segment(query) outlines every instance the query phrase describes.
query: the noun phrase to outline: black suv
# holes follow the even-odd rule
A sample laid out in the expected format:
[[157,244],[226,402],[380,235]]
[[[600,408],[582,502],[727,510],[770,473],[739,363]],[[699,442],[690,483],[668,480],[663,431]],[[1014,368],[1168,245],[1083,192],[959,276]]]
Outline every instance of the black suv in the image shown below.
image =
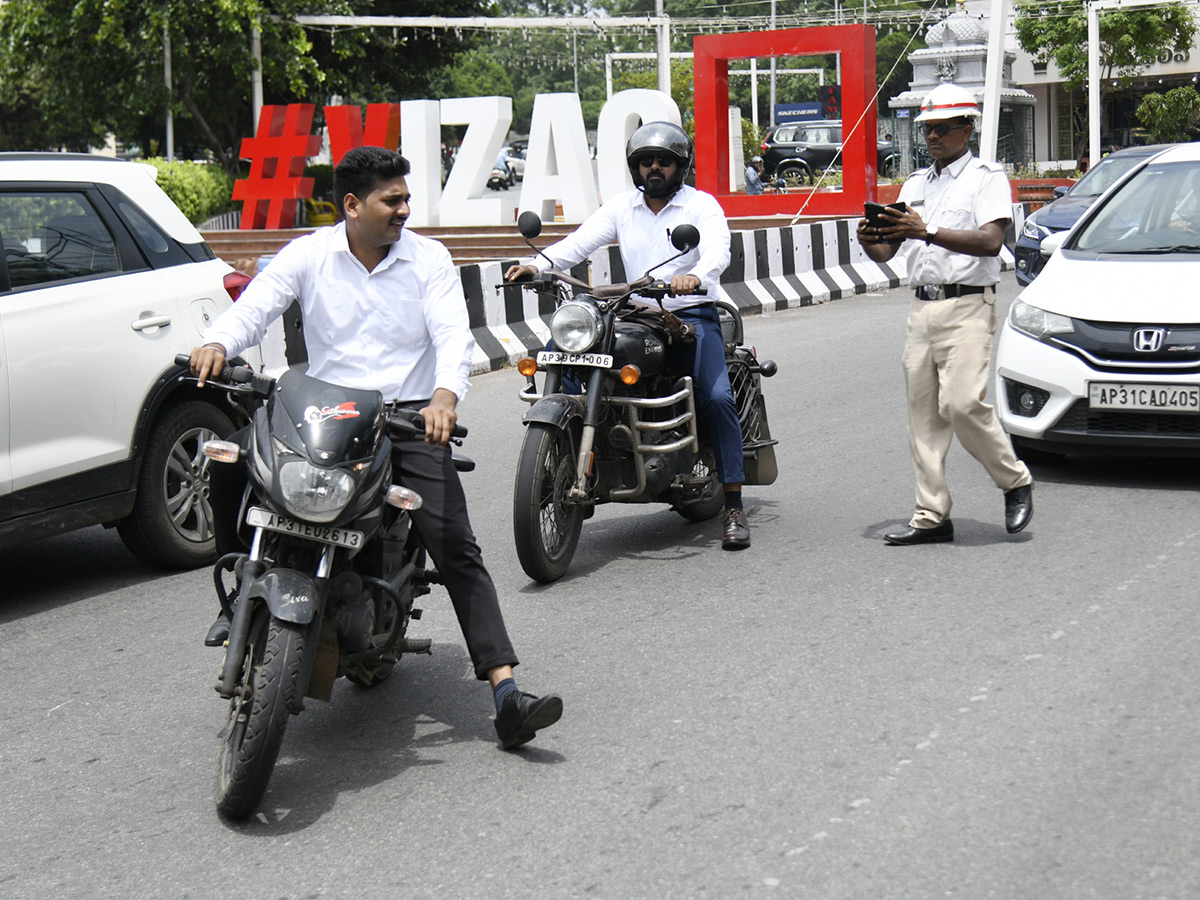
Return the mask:
[[[780,178],[793,185],[813,183],[815,173],[821,172],[836,160],[837,167],[841,167],[842,125],[841,120],[811,120],[778,125],[769,130],[762,146],[765,176]],[[878,171],[881,176],[891,175],[894,150],[892,141],[877,142]]]

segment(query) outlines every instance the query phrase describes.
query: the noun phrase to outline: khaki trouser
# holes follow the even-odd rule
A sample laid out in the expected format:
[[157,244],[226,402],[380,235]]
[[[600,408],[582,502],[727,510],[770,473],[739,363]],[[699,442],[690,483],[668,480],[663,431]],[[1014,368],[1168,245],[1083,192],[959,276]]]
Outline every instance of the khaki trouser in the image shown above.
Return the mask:
[[994,288],[987,288],[984,294],[970,294],[941,301],[913,300],[908,319],[906,344],[903,357],[907,385],[909,441],[916,482],[916,510],[909,525],[919,528],[932,528],[948,518],[952,502],[945,480],[945,459],[953,436],[981,464],[1003,492],[1032,482],[1027,466],[1017,459],[991,405],[985,402],[996,320]]

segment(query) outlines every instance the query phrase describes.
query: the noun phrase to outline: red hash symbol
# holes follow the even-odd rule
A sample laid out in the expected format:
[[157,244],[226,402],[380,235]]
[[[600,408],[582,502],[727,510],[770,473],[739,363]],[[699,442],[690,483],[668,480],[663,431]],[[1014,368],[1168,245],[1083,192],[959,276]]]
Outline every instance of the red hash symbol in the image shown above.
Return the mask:
[[241,140],[240,156],[251,160],[249,177],[235,183],[231,198],[243,201],[241,229],[275,229],[292,228],[298,199],[312,197],[313,179],[302,177],[306,159],[320,151],[320,137],[311,133],[314,111],[314,104],[290,104],[286,106],[264,106],[261,111],[256,137]]
[[394,151],[398,149],[400,129],[400,103],[377,103],[367,105],[366,124],[364,128],[361,110],[356,106],[324,106],[326,122],[329,133],[332,162],[335,167],[350,149],[365,145],[382,147]]

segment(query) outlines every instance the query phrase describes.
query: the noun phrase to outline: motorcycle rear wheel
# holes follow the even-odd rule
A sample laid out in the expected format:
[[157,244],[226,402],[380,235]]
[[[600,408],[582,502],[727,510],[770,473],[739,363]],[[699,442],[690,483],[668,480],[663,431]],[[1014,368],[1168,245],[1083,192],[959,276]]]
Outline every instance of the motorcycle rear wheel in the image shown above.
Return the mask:
[[538,582],[549,583],[558,579],[567,571],[578,543],[583,521],[583,506],[567,502],[567,493],[576,476],[576,458],[570,432],[548,424],[535,422],[528,425],[521,451],[514,491],[513,518],[515,543],[519,560],[525,573]]
[[236,696],[232,699],[220,755],[215,803],[220,814],[232,820],[243,820],[254,812],[265,792],[282,743],[291,708],[301,699],[300,681],[304,646],[302,627],[274,619],[265,606],[254,611],[244,672]]
[[724,489],[717,472],[715,457],[712,448],[707,446],[702,448],[693,468],[693,475],[708,478],[699,496],[678,503],[674,508],[680,515],[689,520],[698,522],[710,520],[720,514],[724,507]]

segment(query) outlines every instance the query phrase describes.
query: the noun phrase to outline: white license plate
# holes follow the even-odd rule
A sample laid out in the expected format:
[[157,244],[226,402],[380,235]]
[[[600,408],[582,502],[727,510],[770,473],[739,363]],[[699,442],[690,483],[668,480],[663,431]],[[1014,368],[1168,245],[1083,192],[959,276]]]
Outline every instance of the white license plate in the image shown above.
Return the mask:
[[263,508],[252,507],[247,511],[246,520],[249,525],[273,531],[346,547],[352,549],[356,549],[362,546],[364,535],[361,531],[300,522]]
[[1096,410],[1120,410],[1154,412],[1183,412],[1200,413],[1200,385],[1177,385],[1089,382],[1089,408]]
[[607,354],[593,353],[569,353],[561,351],[543,351],[537,353],[536,360],[539,365],[557,365],[586,366],[606,368],[611,368],[613,364],[613,356]]

